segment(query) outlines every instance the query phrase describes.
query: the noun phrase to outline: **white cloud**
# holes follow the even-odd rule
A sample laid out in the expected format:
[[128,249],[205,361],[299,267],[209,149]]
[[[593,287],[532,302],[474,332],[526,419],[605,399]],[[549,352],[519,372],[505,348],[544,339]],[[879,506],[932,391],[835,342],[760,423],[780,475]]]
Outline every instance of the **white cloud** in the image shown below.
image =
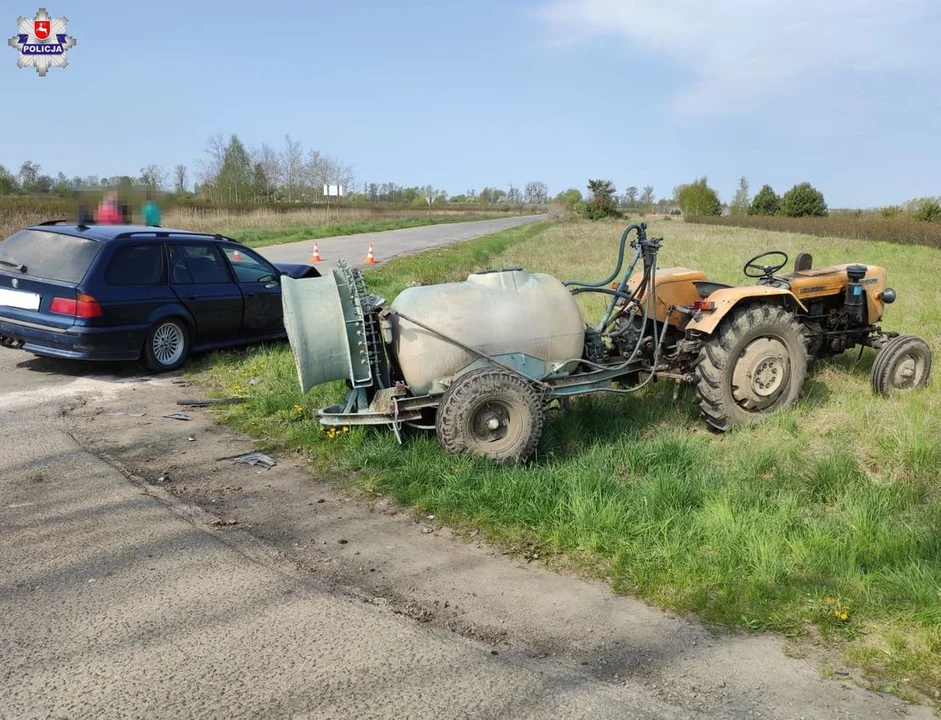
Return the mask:
[[[715,113],[747,109],[777,97],[826,96],[842,73],[853,73],[857,79],[869,76],[916,71],[937,77],[941,68],[941,54],[937,34],[941,26],[941,4],[936,0],[549,0],[537,10],[538,17],[548,25],[556,42],[563,45],[582,43],[601,36],[627,39],[631,44],[677,65],[691,80],[674,99],[674,109],[683,113]],[[624,79],[645,69],[636,66],[615,72]]]

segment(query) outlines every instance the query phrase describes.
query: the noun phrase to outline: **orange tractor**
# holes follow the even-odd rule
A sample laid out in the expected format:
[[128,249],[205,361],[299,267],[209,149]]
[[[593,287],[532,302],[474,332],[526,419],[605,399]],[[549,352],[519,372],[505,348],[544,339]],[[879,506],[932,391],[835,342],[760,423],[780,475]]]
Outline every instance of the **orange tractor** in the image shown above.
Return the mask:
[[[649,267],[612,287],[618,294],[611,317],[596,336],[595,347],[611,353],[612,338],[616,348],[630,348],[640,335],[647,369],[695,383],[702,415],[711,427],[719,431],[791,406],[802,391],[808,361],[841,354],[855,347],[879,349],[870,377],[873,391],[883,396],[924,386],[931,368],[931,348],[919,337],[883,331],[877,324],[883,319],[886,304],[894,303],[897,292],[886,285],[887,275],[885,268],[854,263],[814,268],[811,254],[799,253],[790,272],[782,273],[790,258],[782,251],[770,251],[749,259],[743,268],[744,275],[758,280],[754,285],[732,286],[709,281],[702,272],[676,267],[655,270],[655,321],[666,338],[654,364],[650,324],[636,308],[644,306],[650,276]],[[640,248],[660,241],[645,239],[645,225],[638,226]]]

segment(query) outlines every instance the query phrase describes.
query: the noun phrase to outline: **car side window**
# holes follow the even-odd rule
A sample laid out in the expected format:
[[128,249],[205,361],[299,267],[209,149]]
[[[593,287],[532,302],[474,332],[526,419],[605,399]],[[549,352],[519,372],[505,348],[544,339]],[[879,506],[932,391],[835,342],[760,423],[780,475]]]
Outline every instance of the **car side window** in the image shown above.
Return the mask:
[[114,286],[130,286],[135,285],[146,286],[161,285],[165,283],[165,268],[163,251],[161,243],[141,243],[118,248],[112,256],[107,269],[105,278],[107,283]]
[[179,243],[170,246],[170,272],[171,282],[175,284],[216,284],[231,283],[232,279],[224,260],[215,247],[210,245],[188,244]]
[[251,283],[258,282],[265,278],[271,277],[278,278],[278,273],[276,269],[258,256],[242,248],[223,247],[222,250],[229,262],[237,278],[240,283]]

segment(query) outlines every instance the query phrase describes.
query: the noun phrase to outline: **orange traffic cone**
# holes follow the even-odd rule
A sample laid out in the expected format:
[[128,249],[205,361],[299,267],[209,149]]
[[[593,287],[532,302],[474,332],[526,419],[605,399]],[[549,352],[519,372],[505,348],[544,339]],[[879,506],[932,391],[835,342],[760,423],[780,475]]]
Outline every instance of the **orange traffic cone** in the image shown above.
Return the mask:
[[373,246],[370,244],[369,246],[366,260],[366,264],[376,264],[375,256],[374,255]]
[[313,249],[311,258],[311,262],[316,263],[322,261],[321,256],[320,258],[318,243],[315,242],[313,245]]
[[236,249],[233,254],[233,261],[238,262],[242,261],[242,256],[239,250]]

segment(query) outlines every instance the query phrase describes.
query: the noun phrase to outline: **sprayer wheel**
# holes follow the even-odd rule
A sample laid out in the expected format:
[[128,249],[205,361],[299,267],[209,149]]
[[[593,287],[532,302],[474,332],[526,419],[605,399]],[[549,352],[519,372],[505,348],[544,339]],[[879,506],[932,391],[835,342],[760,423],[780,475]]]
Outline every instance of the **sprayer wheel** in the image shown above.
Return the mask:
[[696,367],[696,387],[702,416],[713,430],[724,432],[734,427],[754,422],[792,406],[801,395],[806,375],[808,356],[804,328],[791,313],[779,305],[756,304],[735,311],[724,319],[713,335],[703,344]]
[[521,377],[505,370],[488,368],[470,373],[456,380],[445,393],[436,415],[436,434],[440,445],[447,452],[456,454],[465,452],[487,458],[499,464],[513,464],[525,460],[535,451],[541,436],[544,420],[544,409],[539,393]]

